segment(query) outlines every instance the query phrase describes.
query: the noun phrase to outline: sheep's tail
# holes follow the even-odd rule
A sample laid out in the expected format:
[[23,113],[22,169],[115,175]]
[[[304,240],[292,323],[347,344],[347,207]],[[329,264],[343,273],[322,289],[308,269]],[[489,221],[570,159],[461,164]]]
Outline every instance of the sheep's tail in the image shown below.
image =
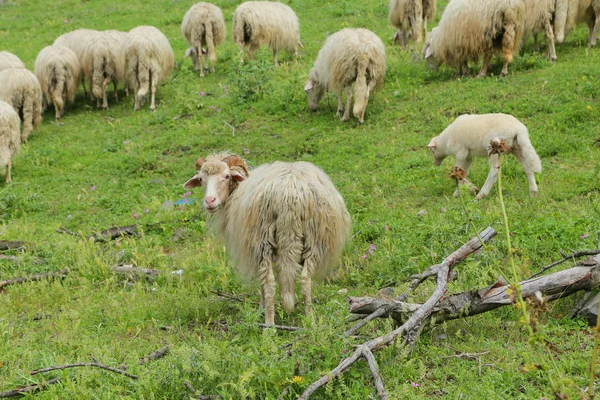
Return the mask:
[[245,21],[241,13],[234,13],[233,30],[233,42],[240,46],[244,46],[245,26]]
[[296,298],[295,293],[297,273],[295,269],[292,265],[294,264],[291,263],[280,266],[277,277],[280,285],[280,291],[282,302],[283,307],[286,312],[292,312],[295,307]]
[[93,58],[92,67],[92,84],[91,90],[94,96],[98,99],[103,98],[103,85],[105,77],[105,68],[108,61],[105,56],[98,56]]
[[150,60],[139,57],[137,61],[138,68],[137,75],[137,79],[139,83],[139,88],[136,96],[140,99],[144,97],[149,92],[150,88],[150,75],[152,71],[151,67],[148,63]]
[[555,38],[558,43],[563,43],[565,39],[565,27],[567,19],[568,9],[569,0],[556,0],[555,12],[554,19],[554,28]]
[[22,136],[23,140],[27,140],[32,130],[38,127],[41,121],[41,95],[40,97],[31,83],[30,83],[23,93],[23,103],[21,112],[23,127]]
[[55,114],[57,119],[61,117],[64,106],[64,102],[63,95],[66,89],[67,81],[66,73],[64,68],[58,68],[52,67],[51,75],[46,76],[54,76],[55,81],[51,89],[51,94],[55,109]]
[[353,111],[354,115],[359,118],[360,122],[363,122],[364,113],[369,97],[369,89],[367,83],[367,70],[370,59],[365,55],[359,55],[357,62],[357,77],[355,85],[355,97]]
[[[207,48],[208,56],[211,61],[213,64],[216,62],[217,58],[216,54],[214,41],[213,28],[212,23],[207,23],[205,26],[205,39]],[[197,50],[201,51],[201,49]]]
[[517,135],[517,142],[521,149],[523,156],[525,164],[534,172],[539,173],[542,171],[542,167],[540,158],[537,154],[531,143],[527,130],[526,129]]

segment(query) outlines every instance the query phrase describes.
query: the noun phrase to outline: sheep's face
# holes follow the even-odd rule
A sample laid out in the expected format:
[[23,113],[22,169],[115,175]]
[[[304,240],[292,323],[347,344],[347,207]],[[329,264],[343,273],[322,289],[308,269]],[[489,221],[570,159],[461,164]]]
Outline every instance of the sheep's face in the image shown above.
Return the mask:
[[207,160],[202,159],[198,159],[196,163],[197,172],[194,176],[184,184],[184,188],[190,189],[201,185],[205,187],[205,192],[203,204],[205,209],[211,213],[217,212],[221,206],[225,204],[231,194],[239,182],[243,181],[247,176],[247,170],[242,160],[234,154],[221,159],[216,156],[209,156]]
[[434,157],[434,164],[437,166],[441,165],[442,162],[446,157],[447,156],[441,149],[437,144],[437,141],[438,137],[434,137],[427,146],[428,149],[433,153]]
[[316,112],[320,101],[324,94],[325,90],[324,85],[319,84],[317,80],[311,76],[305,85],[304,89],[307,94],[308,98],[309,106],[312,112]]
[[427,34],[422,53],[424,58],[427,62],[430,69],[435,70],[438,68],[438,64],[433,53],[432,45],[433,39],[433,35],[434,37],[437,27]]

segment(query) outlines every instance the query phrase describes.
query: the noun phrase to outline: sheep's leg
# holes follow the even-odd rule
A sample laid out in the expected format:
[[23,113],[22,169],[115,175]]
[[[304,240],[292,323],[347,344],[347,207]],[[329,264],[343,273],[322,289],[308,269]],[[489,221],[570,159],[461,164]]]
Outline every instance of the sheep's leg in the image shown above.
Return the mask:
[[7,168],[6,183],[10,183],[12,182],[11,175],[11,161],[10,157],[8,161]]
[[253,43],[250,43],[249,47],[248,48],[248,57],[249,61],[254,61],[254,52],[256,49],[256,48]]
[[552,26],[549,22],[546,24],[545,31],[546,29],[545,34],[547,39],[548,45],[548,53],[547,55],[551,62],[552,61],[556,61],[557,57],[555,49],[555,42],[554,31]]
[[278,50],[276,49],[272,50],[274,51],[274,55],[273,62],[276,67],[278,64]]
[[344,110],[343,102],[342,97],[342,89],[340,89],[336,91],[336,93],[338,102],[336,116],[337,117],[339,118],[342,114]]
[[155,96],[157,85],[157,78],[156,73],[153,69],[150,73],[150,79],[151,99],[150,110],[154,111],[155,109]]
[[589,47],[593,47],[596,45],[596,41],[598,32],[598,29],[600,25],[600,9],[596,10],[595,8],[594,10],[595,14],[595,18],[593,26],[594,27],[590,29],[590,33],[589,37],[588,44]]
[[480,192],[476,197],[477,200],[480,200],[488,195],[492,187],[495,183],[497,179],[498,175],[499,162],[499,158],[498,154],[490,154],[489,159],[490,170],[487,178]]
[[[538,32],[533,32],[534,46],[534,52],[540,52],[540,49],[538,39]],[[526,43],[523,43],[523,47],[524,45]]]
[[265,321],[266,325],[274,325],[274,313],[275,293],[276,289],[275,284],[275,277],[273,271],[272,252],[269,250],[263,252],[263,257],[259,267],[259,274],[264,305]]
[[502,49],[504,60],[503,70],[502,68],[501,76],[506,76],[508,73],[508,65],[513,59],[513,53],[518,46],[518,43],[515,43],[516,33],[515,26],[511,24],[505,25],[505,31],[502,38]]
[[493,50],[491,49],[487,49],[484,54],[483,63],[480,71],[478,75],[480,77],[485,77],[487,76],[487,72],[490,61],[493,54]]
[[200,41],[197,45],[196,52],[197,56],[196,65],[196,69],[199,69],[200,73],[200,77],[204,77],[204,72],[202,54],[202,44]]
[[109,81],[105,79],[102,85],[103,98],[102,105],[102,109],[107,110],[108,110],[107,94],[108,90],[108,85]]
[[85,76],[81,81],[83,88],[84,94],[84,98],[87,98],[87,93],[85,81]]
[[311,295],[311,277],[313,268],[310,268],[309,260],[305,260],[301,272],[301,282],[302,292],[305,308],[305,314],[308,315],[311,313],[312,296]]
[[344,113],[341,119],[342,122],[348,121],[350,117],[349,118],[350,106],[351,106],[353,93],[352,92],[352,86],[348,86],[347,88],[346,86],[346,94],[347,98],[346,99],[346,103]]
[[533,170],[526,164],[524,156],[522,152],[522,149],[518,148],[513,148],[512,152],[522,165],[524,169],[526,175],[528,179],[529,187],[531,196],[535,196],[538,192],[538,188],[536,182]]
[[116,78],[111,82],[113,83],[114,101],[117,102],[118,100],[118,95],[117,90],[118,82]]

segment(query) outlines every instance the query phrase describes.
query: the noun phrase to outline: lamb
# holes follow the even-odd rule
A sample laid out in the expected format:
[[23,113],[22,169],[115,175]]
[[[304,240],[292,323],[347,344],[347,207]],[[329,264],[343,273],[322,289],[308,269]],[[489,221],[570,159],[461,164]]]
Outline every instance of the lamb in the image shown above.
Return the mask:
[[55,108],[55,113],[56,119],[60,119],[64,112],[64,108],[66,100],[73,103],[81,77],[81,67],[76,54],[71,50],[64,46],[48,46],[41,50],[36,59],[34,70],[36,76],[40,84],[45,99],[46,105],[53,103]]
[[[452,155],[456,155],[456,166],[462,168],[467,174],[474,157],[488,157],[490,166],[489,174],[483,187],[475,198],[479,200],[487,196],[497,179],[498,171],[499,154],[490,154],[490,142],[505,142],[509,147],[509,152],[515,155],[522,165],[528,178],[531,195],[537,195],[538,189],[533,172],[541,173],[542,168],[541,161],[530,141],[527,128],[517,119],[509,114],[493,114],[471,115],[467,114],[461,115],[438,136],[434,137],[427,146],[432,152],[434,156],[434,164],[439,166],[445,157]],[[453,195],[458,196],[458,189]]]
[[12,182],[11,176],[12,158],[19,150],[21,141],[20,126],[19,116],[10,104],[0,100],[0,168],[6,167],[6,183]]
[[[211,72],[214,72],[214,64],[217,59],[215,47],[223,42],[226,36],[226,28],[222,12],[220,8],[209,3],[199,2],[191,7],[185,15],[183,19],[181,28],[182,34],[189,46],[185,54],[186,57],[190,57],[196,69],[200,71],[200,77],[204,76],[204,69],[208,71],[208,61],[210,58],[211,64]],[[206,45],[206,49],[208,56],[205,61],[205,68],[202,64],[203,44]]]
[[[97,104],[97,108],[108,109],[107,92],[109,83],[113,82],[114,91],[113,95],[115,101],[118,101],[117,86],[119,80],[124,80],[124,63],[119,54],[120,49],[122,42],[120,35],[103,32],[96,34],[96,39],[92,41],[84,48],[81,60],[84,74],[88,82],[92,95],[96,98]],[[102,104],[100,107],[100,99],[102,99]]]
[[539,51],[538,38],[537,36],[539,32],[544,32],[548,42],[548,58],[552,61],[556,61],[557,58],[555,49],[554,38],[554,30],[552,24],[554,18],[555,4],[555,0],[525,0],[526,11],[525,16],[525,32],[533,34],[535,51]]
[[577,24],[585,22],[588,26],[589,31],[588,42],[589,47],[595,46],[599,27],[600,27],[600,0],[556,0],[556,11],[554,21],[554,30],[557,42],[563,43],[569,33]]
[[[344,111],[341,121],[349,120],[349,111],[352,100],[352,85],[355,81],[355,100],[352,114],[358,118],[360,123],[364,123],[364,116],[370,94],[383,86],[386,62],[385,46],[379,37],[369,30],[345,28],[329,36],[319,53],[304,89],[308,96],[309,105],[312,111],[316,112],[319,103],[325,91],[332,91],[336,93],[338,98],[337,117]],[[344,110],[342,100],[342,91],[345,87],[346,91],[346,105]]]
[[250,61],[254,61],[254,52],[263,44],[268,44],[274,53],[274,64],[277,65],[278,52],[283,49],[293,53],[296,58],[298,54],[298,46],[303,47],[300,42],[299,21],[294,11],[288,6],[278,2],[258,1],[249,1],[239,5],[233,14],[233,42],[239,45],[241,52],[248,46],[248,57]]
[[15,55],[9,52],[5,51],[0,51],[0,71],[10,68],[25,68],[24,63]]
[[433,20],[435,16],[436,0],[391,0],[389,4],[389,20],[392,25],[398,29],[393,38],[394,43],[399,40],[402,50],[406,48],[409,37],[413,37],[416,43],[421,43],[423,35],[427,32],[427,22]]
[[[77,30],[69,32],[58,37],[53,44],[55,46],[65,46],[72,50],[77,56],[80,62],[81,66],[80,76],[83,76],[83,57],[85,50],[89,44],[95,40],[99,32],[95,30],[85,29],[77,29]],[[84,96],[87,96],[87,92],[85,84],[85,80],[82,79],[82,83],[84,91]],[[90,97],[91,95],[91,89],[90,91]]]
[[40,84],[38,80],[34,74],[28,70],[23,68],[13,68],[0,71],[0,100],[4,101],[11,104],[20,117],[23,124],[22,133],[22,140],[26,141],[33,129],[38,127],[42,118],[41,116],[42,106],[42,92]]
[[299,273],[306,314],[311,312],[311,280],[322,278],[338,259],[350,232],[351,221],[343,199],[328,176],[319,168],[308,162],[276,162],[258,167],[249,172],[243,160],[236,155],[221,153],[196,160],[196,174],[184,184],[184,188],[190,189],[201,185],[205,187],[204,207],[211,215],[211,227],[225,243],[236,269],[245,277],[259,279],[261,286],[262,303],[264,307],[266,324],[274,325],[275,289],[275,271],[278,280],[284,309],[290,313],[294,308],[296,281]]
[[468,61],[478,62],[479,58],[483,55],[483,62],[479,75],[485,78],[494,49],[501,48],[504,58],[502,76],[506,76],[508,72],[508,64],[516,53],[524,32],[525,16],[525,0],[452,0],[445,9],[438,26],[428,33],[423,50],[423,54],[430,67],[434,68],[441,63],[446,63],[457,69],[459,74],[468,75]]
[[174,66],[174,57],[172,48],[168,40],[162,32],[153,26],[141,26],[131,30],[127,35],[121,46],[120,53],[121,61],[125,67],[125,80],[127,85],[135,90],[136,94],[134,110],[139,110],[146,95],[150,90],[151,96],[150,110],[155,111],[155,95],[158,84],[168,78]]

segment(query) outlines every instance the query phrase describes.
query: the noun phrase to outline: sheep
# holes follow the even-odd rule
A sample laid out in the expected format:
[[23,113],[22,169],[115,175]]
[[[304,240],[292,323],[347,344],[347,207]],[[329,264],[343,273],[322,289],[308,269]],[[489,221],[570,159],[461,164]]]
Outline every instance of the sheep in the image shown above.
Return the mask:
[[236,269],[246,278],[258,278],[261,285],[261,303],[264,307],[266,324],[274,325],[275,271],[278,279],[284,309],[289,313],[294,309],[296,280],[299,273],[306,314],[311,312],[311,279],[323,278],[338,259],[350,232],[351,221],[343,199],[328,176],[319,168],[308,162],[276,162],[258,167],[249,172],[244,162],[239,156],[221,153],[196,160],[196,174],[184,184],[184,188],[190,189],[201,185],[205,187],[204,208],[211,215],[210,226],[225,243]]
[[[83,61],[82,61],[85,50],[90,43],[94,41],[99,33],[98,31],[89,29],[77,29],[77,30],[69,32],[60,36],[54,41],[53,45],[58,46],[64,46],[70,48],[77,56],[80,62],[81,66],[80,76],[83,76]],[[87,97],[87,92],[85,84],[85,79],[82,79],[82,83],[85,97]],[[90,98],[91,96],[91,89],[90,91]]]
[[[84,49],[81,61],[85,77],[88,81],[91,93],[96,98],[97,108],[108,109],[107,93],[108,89],[108,84],[112,81],[114,88],[114,100],[118,102],[117,86],[119,80],[124,80],[124,63],[119,54],[122,41],[119,35],[115,35],[111,33],[101,32]],[[102,97],[102,104],[100,107],[100,100]]]
[[557,42],[563,43],[569,33],[577,24],[585,22],[588,26],[589,31],[588,40],[588,47],[595,47],[599,26],[600,28],[600,0],[556,0],[556,11],[554,21],[554,30]]
[[21,141],[20,126],[19,116],[10,104],[0,100],[0,168],[6,167],[6,183],[12,182],[11,176],[12,158],[19,150]]
[[23,124],[22,133],[22,140],[26,141],[33,129],[38,127],[42,118],[41,116],[42,106],[42,92],[40,84],[35,75],[27,69],[19,68],[13,68],[0,71],[0,99],[12,105],[15,110],[18,114]]
[[131,30],[127,35],[121,46],[120,53],[121,61],[125,67],[125,76],[126,84],[136,92],[134,110],[140,110],[144,96],[150,91],[151,95],[150,110],[155,111],[155,96],[157,85],[162,81],[168,78],[174,66],[174,57],[172,48],[168,40],[162,32],[153,26],[141,26]]
[[554,32],[552,22],[554,18],[555,6],[555,0],[525,0],[526,11],[525,16],[525,31],[528,33],[533,33],[535,51],[539,51],[538,38],[537,36],[539,32],[544,32],[548,42],[548,57],[552,61],[556,61],[557,58],[554,43]]
[[258,1],[249,1],[239,5],[233,14],[233,42],[238,44],[241,52],[248,46],[248,57],[250,61],[254,61],[254,51],[258,50],[262,44],[268,44],[274,53],[273,63],[277,65],[278,52],[283,49],[293,53],[296,58],[298,54],[298,46],[303,47],[300,42],[299,21],[294,11],[288,6],[278,2]]
[[413,37],[416,43],[420,43],[423,35],[427,32],[427,22],[433,20],[435,16],[436,0],[391,0],[389,4],[389,20],[392,25],[398,29],[393,38],[394,43],[398,40],[404,50],[408,41],[409,37]]
[[0,51],[0,71],[10,68],[25,68],[24,63],[15,55],[9,52],[5,51]]
[[[102,35],[106,35],[112,43],[116,45],[117,49],[116,53],[119,54],[121,46],[127,35],[127,32],[124,32],[116,30],[105,30],[107,31],[102,31]],[[129,88],[125,80],[124,74],[125,72],[125,67],[122,63],[123,61],[121,57],[117,57],[116,63],[117,69],[117,82],[125,82],[124,87],[125,95],[128,96],[129,94]],[[116,90],[116,85],[115,88],[115,94],[114,92],[115,101],[118,101]]]
[[[517,119],[509,114],[493,114],[471,115],[467,114],[461,115],[438,136],[434,137],[427,146],[434,155],[434,164],[439,166],[445,157],[452,155],[456,155],[456,166],[462,168],[467,174],[474,157],[488,157],[490,166],[489,174],[483,187],[475,198],[479,200],[487,196],[497,179],[499,158],[498,154],[490,154],[490,142],[505,142],[509,148],[509,152],[515,155],[522,165],[527,176],[531,195],[537,195],[538,189],[533,172],[541,173],[542,168],[541,161],[530,141],[527,128]],[[458,188],[454,195],[458,197]],[[478,190],[474,186],[473,191]]]
[[[208,69],[208,62],[209,58],[212,66],[210,71],[214,73],[214,64],[217,59],[215,47],[223,42],[226,36],[226,28],[222,12],[220,8],[209,3],[199,2],[191,7],[185,15],[183,19],[181,28],[182,34],[189,46],[185,54],[186,57],[190,57],[196,69],[200,71],[200,76],[204,77],[204,69]],[[206,45],[206,49],[208,56],[205,61],[205,67],[203,68],[202,64],[203,44]]]
[[64,46],[48,46],[41,50],[36,59],[34,70],[36,76],[40,84],[45,100],[46,105],[53,103],[55,108],[55,115],[56,119],[60,119],[64,112],[64,108],[66,100],[73,103],[81,77],[81,67],[76,54],[71,50]]
[[525,14],[525,5],[524,0],[452,0],[445,9],[438,26],[428,33],[423,50],[423,54],[430,67],[434,68],[441,63],[446,63],[456,68],[459,74],[468,75],[468,61],[478,62],[479,58],[483,54],[483,63],[478,76],[485,77],[487,73],[487,69],[495,48],[501,48],[504,58],[504,63],[501,75],[506,76],[508,72],[508,63],[512,61],[520,43],[524,32]]
[[[364,123],[364,116],[370,93],[383,86],[386,62],[385,46],[379,37],[369,30],[347,28],[339,31],[328,37],[319,53],[304,89],[308,96],[309,105],[312,111],[316,112],[319,103],[325,91],[332,91],[336,93],[338,98],[337,117],[344,111],[341,121],[349,120],[349,111],[352,100],[352,85],[355,81],[355,100],[353,110],[354,116],[358,117],[360,123]],[[344,110],[342,100],[342,91],[345,87],[346,91],[346,105]]]

